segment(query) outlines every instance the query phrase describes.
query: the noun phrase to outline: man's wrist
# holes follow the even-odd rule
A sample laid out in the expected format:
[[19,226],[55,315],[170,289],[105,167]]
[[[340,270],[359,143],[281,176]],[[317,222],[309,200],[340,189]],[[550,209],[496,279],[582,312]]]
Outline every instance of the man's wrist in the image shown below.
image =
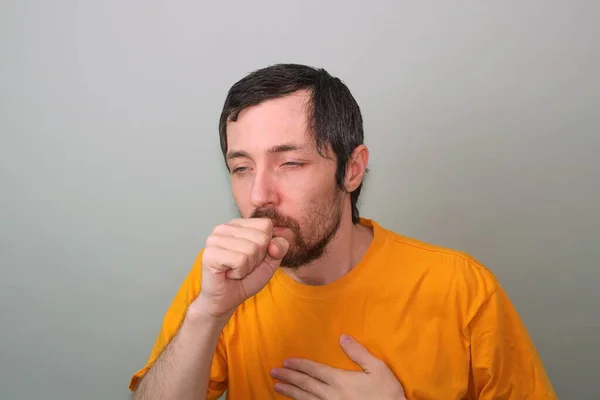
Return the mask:
[[199,296],[187,309],[184,320],[184,324],[195,326],[211,327],[219,330],[219,331],[223,329],[233,314],[233,311],[225,315],[216,315],[210,311],[210,308],[205,300]]

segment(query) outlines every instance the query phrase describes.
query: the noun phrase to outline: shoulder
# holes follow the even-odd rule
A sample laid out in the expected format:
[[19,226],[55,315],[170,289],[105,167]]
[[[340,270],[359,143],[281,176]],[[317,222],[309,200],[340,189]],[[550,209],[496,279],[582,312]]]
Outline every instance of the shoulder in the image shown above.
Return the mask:
[[403,235],[380,225],[374,221],[370,221],[376,235],[382,236],[385,244],[381,247],[386,258],[395,260],[394,264],[402,266],[402,275],[408,274],[416,278],[423,279],[433,283],[436,290],[443,291],[449,290],[461,297],[466,297],[475,302],[483,302],[495,291],[499,284],[495,275],[488,267],[467,252],[437,245]]

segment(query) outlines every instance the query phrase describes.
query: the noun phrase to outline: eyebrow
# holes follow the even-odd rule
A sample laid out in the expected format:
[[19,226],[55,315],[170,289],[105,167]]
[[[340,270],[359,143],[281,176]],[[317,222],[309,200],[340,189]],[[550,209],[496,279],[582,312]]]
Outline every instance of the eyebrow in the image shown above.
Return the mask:
[[[301,145],[294,143],[288,143],[272,146],[266,151],[271,154],[278,153],[288,152],[293,151],[299,151],[304,150],[309,146],[305,145]],[[227,153],[227,158],[228,160],[245,157],[250,157],[248,153],[242,150],[235,150]]]

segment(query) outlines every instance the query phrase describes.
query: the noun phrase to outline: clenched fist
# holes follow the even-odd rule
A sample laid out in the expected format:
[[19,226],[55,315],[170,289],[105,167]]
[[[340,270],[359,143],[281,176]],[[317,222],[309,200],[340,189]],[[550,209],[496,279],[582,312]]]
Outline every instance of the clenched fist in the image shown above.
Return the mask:
[[203,302],[209,313],[214,316],[225,316],[233,312],[241,303],[261,290],[269,281],[288,251],[289,245],[285,239],[280,237],[273,237],[273,225],[271,219],[265,218],[251,218],[249,219],[236,219],[226,224],[217,226],[207,239],[202,257],[202,275],[201,290],[198,300]]

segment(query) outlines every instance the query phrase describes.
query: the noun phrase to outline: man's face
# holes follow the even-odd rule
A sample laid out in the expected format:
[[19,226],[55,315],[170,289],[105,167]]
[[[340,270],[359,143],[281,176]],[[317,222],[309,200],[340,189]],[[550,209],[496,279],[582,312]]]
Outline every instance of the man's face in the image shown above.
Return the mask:
[[283,237],[291,244],[282,266],[296,268],[315,260],[322,256],[330,240],[335,236],[341,220],[343,193],[335,183],[336,162],[334,157],[324,158],[318,153],[307,125],[306,105],[309,98],[308,92],[298,92],[283,98],[270,100],[241,112],[237,121],[228,123],[227,130],[228,149],[227,163],[231,173],[231,184],[233,196],[241,216],[245,218],[254,217],[267,217],[273,219],[274,235]]

